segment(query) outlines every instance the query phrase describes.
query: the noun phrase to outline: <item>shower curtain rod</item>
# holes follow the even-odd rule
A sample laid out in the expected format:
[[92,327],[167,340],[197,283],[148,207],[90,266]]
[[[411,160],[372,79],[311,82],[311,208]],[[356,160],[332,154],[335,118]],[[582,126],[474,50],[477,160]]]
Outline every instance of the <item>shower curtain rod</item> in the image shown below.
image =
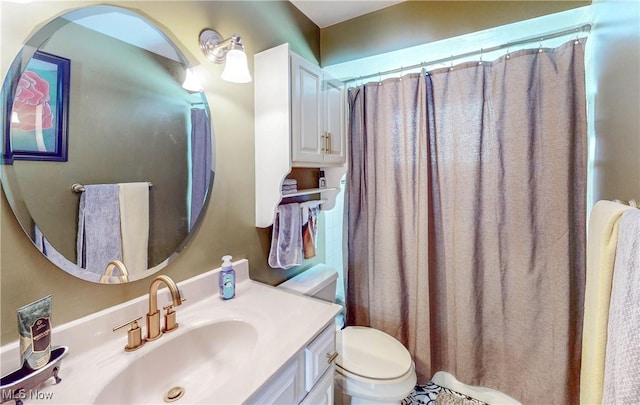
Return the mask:
[[575,33],[588,32],[591,30],[591,24],[586,24],[572,28],[556,31],[545,34],[509,42],[491,47],[472,51],[430,61],[380,72],[356,77],[342,81],[348,83],[395,73],[402,73],[403,71],[410,70],[437,64],[480,54],[488,53],[503,49],[534,42],[541,42],[545,40],[551,39],[564,36]]

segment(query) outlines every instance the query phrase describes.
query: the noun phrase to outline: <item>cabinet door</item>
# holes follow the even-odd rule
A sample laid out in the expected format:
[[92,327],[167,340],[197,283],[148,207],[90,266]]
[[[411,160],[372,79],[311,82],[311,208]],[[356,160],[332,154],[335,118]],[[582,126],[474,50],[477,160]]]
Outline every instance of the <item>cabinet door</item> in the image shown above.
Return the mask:
[[309,392],[326,370],[332,366],[336,356],[335,347],[335,326],[332,324],[321,332],[304,350],[305,356],[305,390]]
[[324,133],[326,137],[326,146],[324,160],[325,163],[344,163],[346,160],[345,133],[345,105],[344,88],[343,83],[336,80],[325,74],[324,87]]
[[298,403],[298,398],[299,366],[299,360],[296,358],[281,369],[274,375],[266,386],[261,389],[259,393],[250,398],[246,403],[251,405],[290,404],[294,404]]
[[322,117],[322,72],[320,68],[306,61],[297,55],[291,53],[291,77],[292,81],[291,96],[292,161],[295,166],[295,162],[323,162],[323,138],[321,138],[323,126]]
[[334,366],[332,365],[325,373],[301,403],[301,405],[334,405]]

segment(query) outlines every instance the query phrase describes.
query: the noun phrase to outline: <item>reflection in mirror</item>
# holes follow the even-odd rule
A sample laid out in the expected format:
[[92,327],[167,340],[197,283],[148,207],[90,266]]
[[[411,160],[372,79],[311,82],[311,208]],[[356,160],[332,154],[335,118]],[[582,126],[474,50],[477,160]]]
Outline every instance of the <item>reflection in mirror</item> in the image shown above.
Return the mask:
[[51,21],[29,39],[9,70],[2,89],[3,144],[2,181],[3,189],[20,224],[42,254],[63,270],[88,281],[107,283],[119,283],[147,277],[170,263],[184,247],[207,206],[213,182],[215,151],[208,106],[204,93],[183,87],[189,66],[182,52],[165,34],[143,17],[126,9],[109,6],[92,6],[70,12]]

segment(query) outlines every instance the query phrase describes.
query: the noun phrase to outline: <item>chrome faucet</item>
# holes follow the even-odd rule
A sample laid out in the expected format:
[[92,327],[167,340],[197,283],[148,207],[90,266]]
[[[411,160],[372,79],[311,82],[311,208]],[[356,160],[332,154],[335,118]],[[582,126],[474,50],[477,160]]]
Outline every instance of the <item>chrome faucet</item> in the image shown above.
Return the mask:
[[[163,332],[170,332],[176,329],[178,325],[175,320],[176,316],[173,307],[181,305],[183,300],[175,283],[172,279],[165,275],[159,275],[151,283],[149,291],[149,311],[146,316],[147,324],[147,332],[146,341],[152,341],[157,339],[161,336]],[[160,327],[160,312],[157,305],[157,294],[160,284],[165,284],[169,290],[172,300],[172,304],[163,308],[166,310],[165,317],[165,327],[161,332]]]

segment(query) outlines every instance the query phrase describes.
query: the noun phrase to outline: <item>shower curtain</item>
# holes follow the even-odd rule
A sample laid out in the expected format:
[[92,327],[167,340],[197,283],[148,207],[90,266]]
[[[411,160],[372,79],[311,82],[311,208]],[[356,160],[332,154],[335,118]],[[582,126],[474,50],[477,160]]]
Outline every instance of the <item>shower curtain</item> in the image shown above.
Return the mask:
[[[364,85],[350,91],[351,160],[348,183],[348,324],[367,325],[386,331],[407,345],[416,362],[420,382],[426,382],[437,370],[447,370],[466,383],[499,389],[527,404],[578,403],[581,329],[585,258],[586,142],[586,112],[584,82],[584,40],[567,43],[555,49],[521,51],[489,63],[470,63],[421,75]],[[409,94],[413,82],[417,90]]]

